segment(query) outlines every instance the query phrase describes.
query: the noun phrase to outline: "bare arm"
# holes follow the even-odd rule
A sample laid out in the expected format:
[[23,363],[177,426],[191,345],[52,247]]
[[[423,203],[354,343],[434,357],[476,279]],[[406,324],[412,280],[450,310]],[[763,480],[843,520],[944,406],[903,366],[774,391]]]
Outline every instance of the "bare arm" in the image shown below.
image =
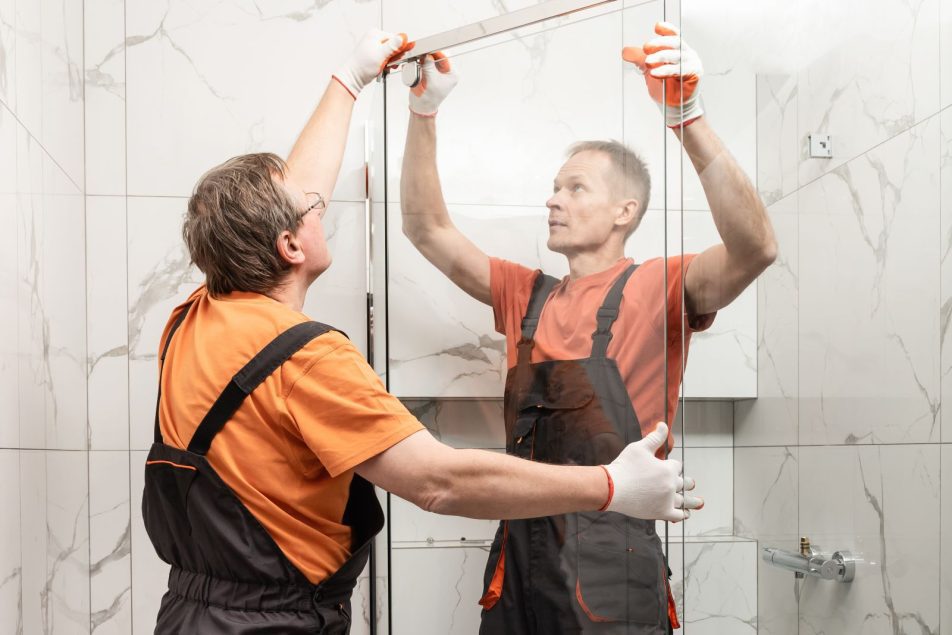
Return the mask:
[[372,483],[431,512],[486,519],[517,519],[599,509],[608,499],[608,480],[601,467],[562,466],[539,463],[488,451],[472,449],[454,449],[439,442],[426,431],[420,431],[357,467],[356,471]]
[[346,143],[355,99],[338,81],[331,80],[321,100],[293,146],[287,161],[289,177],[306,192],[317,192],[327,201],[331,200],[341,165]]
[[683,129],[675,129],[700,178],[719,234],[724,243],[706,249],[692,261],[685,275],[685,290],[688,308],[696,315],[714,312],[729,304],[775,260],[777,247],[772,227],[765,208],[753,185],[709,125],[705,117],[701,117]]
[[450,218],[442,194],[436,162],[436,130],[434,118],[411,114],[409,125],[401,179],[401,201],[404,234],[427,259],[464,291],[481,302],[491,305],[490,280],[490,266],[488,256],[458,230]]

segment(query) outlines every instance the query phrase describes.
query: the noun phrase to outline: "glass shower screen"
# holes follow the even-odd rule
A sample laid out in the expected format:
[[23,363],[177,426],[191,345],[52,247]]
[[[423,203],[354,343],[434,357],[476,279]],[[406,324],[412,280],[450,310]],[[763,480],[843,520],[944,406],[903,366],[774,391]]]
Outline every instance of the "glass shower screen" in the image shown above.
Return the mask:
[[[652,182],[648,207],[624,251],[636,264],[658,270],[659,282],[630,305],[654,325],[638,339],[636,411],[643,422],[670,421],[676,457],[685,459],[687,473],[726,489],[731,467],[724,439],[729,399],[754,397],[756,387],[754,339],[730,314],[694,340],[686,379],[680,389],[682,314],[672,277],[683,276],[682,253],[700,251],[718,240],[704,196],[678,141],[648,95],[641,74],[621,59],[621,48],[653,38],[656,21],[681,22],[678,2],[616,0],[469,41],[478,28],[458,28],[489,19],[489,29],[507,25],[499,14],[531,16],[555,6],[568,7],[579,2],[454,2],[422,0],[401,8],[400,16],[384,14],[384,28],[406,31],[424,46],[439,42],[460,82],[441,106],[435,122],[439,180],[452,223],[484,253],[561,279],[570,273],[566,256],[550,248],[549,201],[555,179],[573,143],[618,140],[636,152],[647,164]],[[404,234],[400,187],[410,113],[402,71],[387,73],[376,96],[373,130],[368,137],[371,222],[374,365],[389,387],[439,440],[452,446],[506,452],[507,441],[503,397],[516,345],[498,331],[507,318],[460,289],[417,250]],[[376,545],[377,632],[408,633],[473,633],[478,631],[487,563],[499,522],[432,515],[394,496],[385,495],[389,529]],[[681,617],[692,596],[683,564],[715,543],[730,540],[730,508],[705,511],[683,524],[655,526],[672,569],[670,583]],[[686,431],[700,434],[698,457],[712,477],[691,471],[695,451]],[[453,39],[420,37],[450,31],[467,42],[453,45]],[[731,501],[729,493],[713,496],[715,502]],[[717,434],[702,432],[710,418]],[[620,594],[638,598],[630,588]]]

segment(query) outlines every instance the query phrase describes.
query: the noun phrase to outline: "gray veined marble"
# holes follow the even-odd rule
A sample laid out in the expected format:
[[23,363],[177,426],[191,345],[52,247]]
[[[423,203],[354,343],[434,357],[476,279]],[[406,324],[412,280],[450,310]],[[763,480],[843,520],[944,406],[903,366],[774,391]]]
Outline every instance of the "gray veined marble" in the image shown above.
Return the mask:
[[[949,324],[952,320],[952,108],[948,108],[939,115],[940,131],[940,181],[941,185],[940,202],[940,264],[941,304],[939,317],[940,323],[941,363],[941,395],[944,400],[952,400],[952,329]],[[952,407],[941,408],[942,423],[941,438],[942,442],[952,442]],[[948,12],[952,15],[952,6],[948,6]]]
[[848,585],[823,585],[824,581],[809,579],[803,582],[800,599],[800,627],[811,632],[863,633],[868,632],[937,632],[940,606],[935,591],[939,584],[940,564],[935,556],[939,548],[939,445],[887,446],[874,447],[800,447],[800,533],[826,549],[847,549],[858,557],[855,581]]
[[[201,7],[179,0],[155,3],[138,0],[126,4],[126,88],[128,127],[128,192],[139,195],[186,196],[199,175],[211,166],[240,153],[259,150],[283,152],[290,147],[329,78],[366,28],[379,22],[380,1],[319,3],[299,1],[278,4],[229,2]],[[343,169],[336,192],[327,199],[358,201],[363,200],[362,145],[363,125],[371,104],[369,96],[358,101]],[[305,75],[296,64],[274,64],[274,59],[305,59],[308,65]],[[189,147],[192,151],[183,156],[180,147]]]
[[939,360],[938,354],[939,326],[938,217],[937,121],[933,118],[810,184],[799,192],[799,250],[811,256],[800,260],[799,337],[800,443],[888,443],[938,440]]

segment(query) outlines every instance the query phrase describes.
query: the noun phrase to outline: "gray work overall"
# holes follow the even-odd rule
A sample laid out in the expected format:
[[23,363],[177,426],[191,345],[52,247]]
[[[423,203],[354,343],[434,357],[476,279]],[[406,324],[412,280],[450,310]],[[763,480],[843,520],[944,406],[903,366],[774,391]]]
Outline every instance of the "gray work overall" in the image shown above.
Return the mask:
[[[206,455],[213,440],[249,394],[293,354],[311,340],[333,329],[313,321],[295,325],[274,339],[233,377],[201,422],[185,451],[163,444],[156,408],[155,439],[147,459],[142,511],[147,532],[160,558],[171,565],[167,592],[162,599],[155,634],[245,635],[254,633],[343,635],[350,631],[350,599],[358,577],[368,560],[372,537],[383,527],[383,514],[370,483],[354,474],[342,523],[352,526],[352,556],[337,572],[316,586],[289,560],[269,534],[208,463]],[[170,331],[161,358],[163,364],[171,340],[188,311],[186,306]]]
[[[665,635],[678,626],[667,581],[668,571],[654,523],[608,512],[591,512],[501,522],[489,556],[485,575],[481,635],[551,635],[559,633]],[[540,273],[535,282],[522,325],[516,365],[508,371],[505,395],[506,452],[519,457],[552,464],[599,465],[610,463],[626,445],[642,438],[639,422],[615,361],[606,355],[625,285],[637,266],[631,265],[616,279],[599,309],[589,358],[531,363],[531,353],[542,308],[557,280]]]

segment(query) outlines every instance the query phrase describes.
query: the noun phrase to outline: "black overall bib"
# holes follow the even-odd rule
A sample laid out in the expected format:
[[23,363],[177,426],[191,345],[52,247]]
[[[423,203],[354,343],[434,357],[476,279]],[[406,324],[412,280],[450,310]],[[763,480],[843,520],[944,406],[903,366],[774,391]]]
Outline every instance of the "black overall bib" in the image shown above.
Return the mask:
[[[667,569],[654,521],[640,520],[609,512],[593,512],[500,522],[485,571],[481,635],[551,635],[559,633],[665,635],[676,620],[667,586]],[[641,427],[616,364],[606,354],[625,284],[637,266],[631,265],[616,280],[598,310],[591,355],[585,359],[530,362],[534,336],[542,308],[557,280],[539,273],[522,324],[517,363],[508,373],[504,397],[508,454],[551,464],[598,465],[610,463],[627,444],[641,439]]]
[[[354,474],[342,522],[353,528],[352,556],[335,574],[316,586],[282,553],[274,540],[212,468],[205,456],[216,434],[223,428],[248,394],[305,344],[333,328],[312,321],[294,326],[278,336],[235,375],[203,419],[185,451],[163,444],[156,411],[155,438],[146,463],[143,514],[146,529],[159,557],[171,565],[167,590],[161,602],[155,633],[160,634],[347,634],[350,629],[350,600],[357,578],[366,564],[373,537],[383,525],[383,514],[370,483]],[[163,364],[171,339],[187,313],[187,306],[171,329],[161,357]]]

